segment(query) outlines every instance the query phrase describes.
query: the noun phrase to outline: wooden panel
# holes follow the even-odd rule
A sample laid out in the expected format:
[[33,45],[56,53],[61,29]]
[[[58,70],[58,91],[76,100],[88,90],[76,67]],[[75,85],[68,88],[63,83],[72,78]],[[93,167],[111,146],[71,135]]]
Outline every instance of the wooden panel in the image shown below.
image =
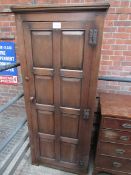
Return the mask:
[[40,104],[36,103],[36,109],[41,110],[54,112],[54,108],[55,109],[53,105],[48,105]]
[[127,173],[116,171],[103,168],[97,168],[99,167],[95,168],[95,170],[93,174],[94,175],[129,175]]
[[77,145],[68,143],[66,142],[61,142],[61,161],[69,162],[74,163],[78,162],[77,161]]
[[33,58],[34,66],[37,67],[52,67],[52,32],[50,31],[33,31],[32,34],[32,46]]
[[62,68],[75,69],[80,69],[82,68],[83,56],[84,37],[84,32],[82,31],[63,31],[62,34],[62,61],[61,59],[62,63]]
[[131,102],[130,104],[131,99],[131,95],[118,94],[104,93],[102,94],[101,95],[101,102],[102,106],[101,108],[101,112],[103,116],[104,117],[113,116],[113,118],[118,118],[129,119],[130,121],[131,117]]
[[66,114],[63,114],[61,117],[61,135],[65,137],[69,137],[76,138],[78,137],[78,132],[79,120],[79,116]]
[[60,74],[62,77],[73,78],[80,78],[78,79],[83,78],[83,71],[77,70],[72,70],[62,69],[60,70]]
[[35,75],[48,76],[53,76],[54,70],[55,69],[47,68],[39,68],[35,67],[33,68],[33,72]]
[[79,108],[80,107],[80,103],[81,87],[81,80],[73,78],[63,78],[61,81],[61,100],[62,106],[73,107]]
[[102,130],[101,135],[101,140],[106,141],[118,143],[129,144],[131,144],[131,133],[129,132],[124,131],[120,131],[106,130]]
[[121,157],[130,158],[131,160],[131,146],[129,145],[115,144],[110,143],[106,143],[102,142],[101,144],[100,142],[99,150],[100,154],[110,155],[112,156]]
[[80,172],[80,169],[77,164],[72,163],[63,161],[57,161],[53,159],[49,159],[42,157],[40,157],[39,162],[45,166],[47,166],[54,169],[58,169],[64,171],[66,172],[64,173],[69,172],[76,173]]
[[62,23],[62,30],[75,30],[73,29],[79,30],[77,29],[81,30],[79,29],[84,30],[85,29],[86,30],[88,25],[87,22],[83,21],[84,22],[76,22],[72,21],[70,24],[70,22],[66,22]]
[[[99,10],[100,11],[106,11],[109,7],[110,6],[108,2],[101,2],[95,3],[97,2],[91,2],[93,3],[85,4],[62,4],[58,5],[54,4],[52,5],[46,4],[42,5],[44,4],[37,5],[37,3],[34,7],[34,5],[28,6],[24,5],[18,6],[17,5],[12,7],[11,8],[13,12],[19,13],[24,12],[26,14],[27,12],[31,12],[29,14],[32,12],[33,14],[33,12],[37,14],[37,12],[44,12],[42,13],[47,12],[52,12],[51,14],[55,12],[66,12],[62,15],[59,15],[58,13],[58,15],[64,18],[66,13],[68,15],[68,13],[72,12],[74,13],[71,13],[73,16],[75,12],[78,12],[76,11],[83,13],[81,12],[85,12],[87,14],[91,14],[89,13],[91,10],[91,12],[95,12]],[[66,16],[67,21],[68,20],[70,19],[70,13],[69,15],[68,17]],[[77,16],[81,17],[80,13],[78,13],[79,15]],[[84,18],[80,18],[81,21]],[[88,13],[85,11],[90,11],[88,12]],[[54,16],[54,15],[55,14],[51,15]],[[88,19],[88,18],[89,17],[85,18]],[[75,15],[74,17],[75,20]],[[49,13],[45,13],[47,14]],[[38,19],[37,20],[38,22]]]
[[37,32],[35,31],[39,32],[37,33],[42,32],[40,33],[45,32],[44,35],[47,33],[47,35],[51,35],[50,34],[49,32],[53,32],[49,30],[52,30],[52,23],[48,22],[40,22],[36,21],[38,22],[28,22],[30,26],[31,30]]
[[60,139],[61,141],[72,144],[78,144],[78,139],[75,139],[67,137],[62,137],[61,135]]
[[118,119],[108,118],[104,118],[103,121],[103,128],[106,128],[119,129],[131,131],[131,120],[121,120],[120,118]]
[[96,164],[98,167],[102,167],[106,169],[109,169],[118,171],[122,172],[121,171],[125,172],[129,172],[130,174],[131,170],[131,160],[127,159],[123,159],[114,157],[104,156],[99,156],[99,158],[96,163]]
[[55,143],[53,139],[46,139],[40,138],[40,156],[53,159],[55,158]]
[[[74,30],[74,28],[81,30],[82,28],[82,30],[87,28],[88,26],[87,22],[84,21],[80,23],[81,22],[76,22],[72,21],[71,23],[69,22],[61,22],[61,29],[64,30],[71,30],[69,29]],[[36,31],[41,31],[41,29],[48,30],[50,29],[51,31],[53,28],[53,24],[54,20],[53,22],[40,22],[38,26],[38,22],[29,22],[29,25],[31,29],[35,31],[38,30]]]
[[59,13],[40,13],[42,14],[38,13],[34,14],[34,13],[23,14],[22,16],[24,21],[34,21],[32,22],[37,21],[35,22],[42,21],[40,22],[46,21],[50,21],[50,22],[54,21],[58,22],[59,21],[68,21],[66,22],[72,21],[70,22],[74,21],[72,22],[77,21],[75,22],[82,21],[91,21],[95,19],[95,14],[96,16],[95,12],[91,12],[90,10],[90,13],[84,12],[80,14],[79,12],[75,13],[70,12],[66,13],[68,12],[64,13],[64,11],[61,16]]
[[54,134],[54,116],[53,112],[42,111],[38,110],[38,131],[42,133],[50,134]]
[[55,138],[55,135],[47,134],[42,133],[38,133],[39,137],[42,139],[51,140],[55,140],[56,136]]
[[53,79],[49,77],[43,76],[45,77],[40,76],[36,76],[35,79],[36,95],[37,102],[43,104],[53,104]]
[[72,108],[60,107],[61,112],[66,114],[73,115],[73,114],[76,115],[80,115],[80,109]]

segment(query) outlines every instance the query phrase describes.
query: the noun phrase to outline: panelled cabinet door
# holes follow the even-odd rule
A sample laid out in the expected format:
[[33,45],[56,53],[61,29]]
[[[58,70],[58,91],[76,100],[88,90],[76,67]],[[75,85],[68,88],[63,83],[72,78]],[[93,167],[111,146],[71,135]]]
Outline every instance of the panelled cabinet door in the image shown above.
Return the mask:
[[[68,13],[48,14],[44,14],[43,19],[41,17],[42,13],[38,15],[39,19],[35,18],[35,14],[22,16],[23,23],[17,22],[18,29],[23,33],[23,38],[20,36],[20,40],[24,45],[25,61],[22,61],[23,69],[23,75],[28,74],[30,80],[25,82],[26,101],[32,148],[32,155],[33,163],[41,163],[53,167],[57,167],[61,169],[79,173],[82,172],[86,172],[88,164],[93,116],[95,102],[96,80],[97,80],[98,66],[100,54],[100,49],[102,37],[103,17],[100,12],[97,18],[94,14],[83,13],[81,20],[80,19],[81,12],[68,14]],[[98,32],[93,39],[94,35],[91,33],[91,28]],[[22,31],[19,26],[24,26]],[[87,19],[85,18],[89,16],[92,18]],[[20,20],[19,15],[16,20]]]

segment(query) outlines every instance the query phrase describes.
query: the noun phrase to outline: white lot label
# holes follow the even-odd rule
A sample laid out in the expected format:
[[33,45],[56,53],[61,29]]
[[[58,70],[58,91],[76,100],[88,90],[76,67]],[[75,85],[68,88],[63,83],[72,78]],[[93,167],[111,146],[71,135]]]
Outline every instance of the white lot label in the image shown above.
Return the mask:
[[53,29],[61,29],[61,22],[53,22]]

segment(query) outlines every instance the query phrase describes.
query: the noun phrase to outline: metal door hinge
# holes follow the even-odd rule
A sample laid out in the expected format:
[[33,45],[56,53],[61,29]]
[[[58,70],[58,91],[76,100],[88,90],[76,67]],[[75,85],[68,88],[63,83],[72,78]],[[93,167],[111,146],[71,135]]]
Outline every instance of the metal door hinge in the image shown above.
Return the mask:
[[88,120],[90,113],[90,109],[84,109],[83,119],[86,120]]
[[89,44],[93,46],[96,46],[97,45],[98,31],[97,29],[90,29],[89,32]]

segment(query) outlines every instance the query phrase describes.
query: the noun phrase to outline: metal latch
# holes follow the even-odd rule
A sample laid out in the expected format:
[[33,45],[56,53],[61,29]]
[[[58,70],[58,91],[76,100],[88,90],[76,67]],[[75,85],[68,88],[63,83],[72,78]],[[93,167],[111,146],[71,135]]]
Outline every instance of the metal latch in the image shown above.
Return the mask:
[[84,109],[83,119],[86,120],[88,120],[90,113],[90,109]]
[[90,29],[89,32],[89,44],[93,46],[97,45],[97,44],[98,30],[96,29]]

